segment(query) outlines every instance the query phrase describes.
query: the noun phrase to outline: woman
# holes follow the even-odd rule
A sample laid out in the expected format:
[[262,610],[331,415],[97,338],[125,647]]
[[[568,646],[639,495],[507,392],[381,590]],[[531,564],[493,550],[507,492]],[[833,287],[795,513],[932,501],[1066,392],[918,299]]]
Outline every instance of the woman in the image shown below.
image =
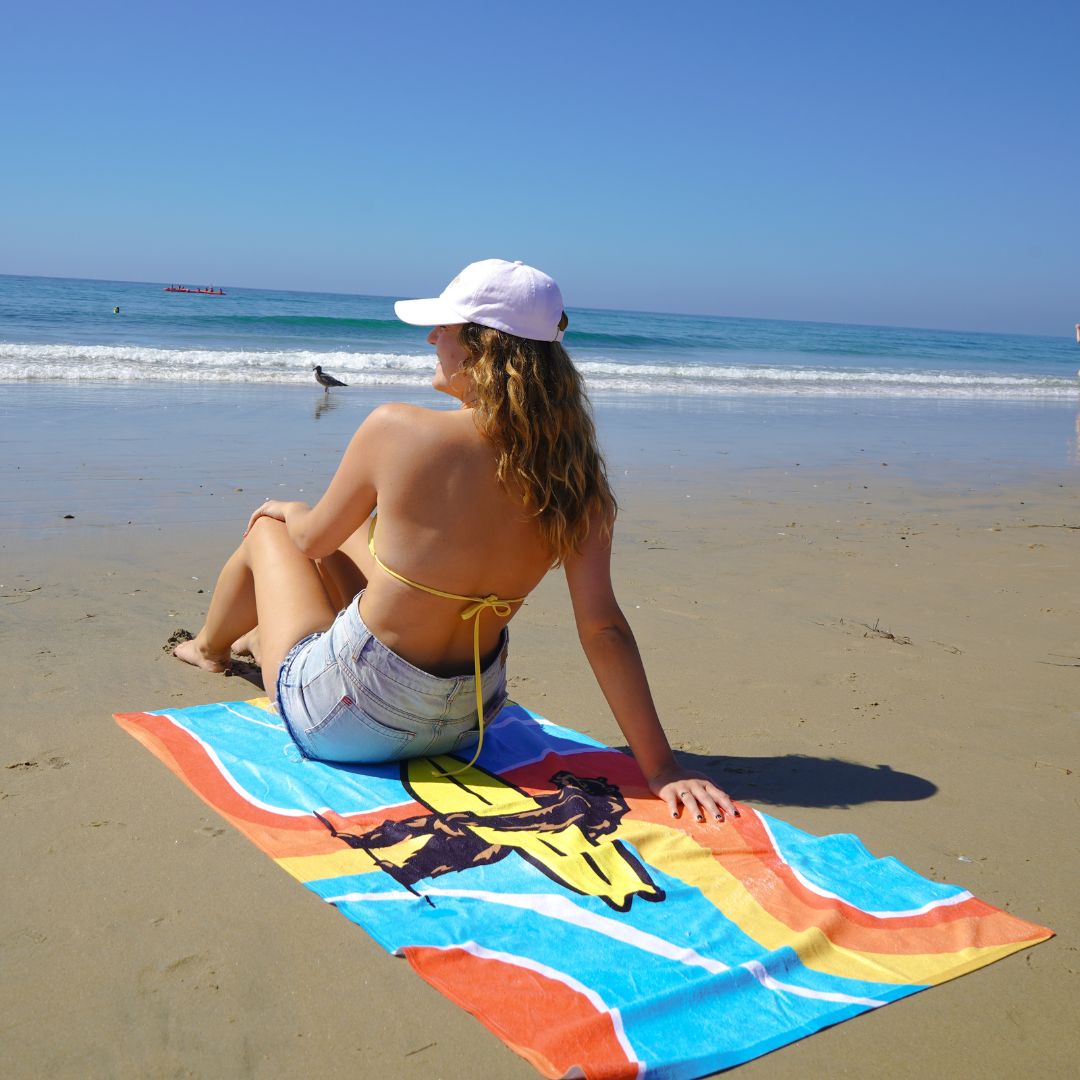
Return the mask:
[[710,781],[677,765],[656,713],[635,640],[612,592],[610,562],[615,506],[578,373],[560,343],[567,322],[560,291],[551,277],[521,263],[487,260],[469,265],[436,299],[397,302],[394,309],[403,322],[428,326],[437,357],[432,386],[462,403],[454,412],[391,403],[376,408],[356,432],[324,496],[315,504],[267,501],[253,513],[244,540],[221,572],[202,631],[174,651],[180,659],[213,672],[227,669],[231,647],[256,651],[290,733],[305,756],[327,761],[372,762],[462,750],[479,752],[483,729],[506,700],[507,624],[549,569],[561,565],[566,575],[580,641],[606,699],[651,789],[677,817],[684,808],[699,820],[736,813],[728,796]]

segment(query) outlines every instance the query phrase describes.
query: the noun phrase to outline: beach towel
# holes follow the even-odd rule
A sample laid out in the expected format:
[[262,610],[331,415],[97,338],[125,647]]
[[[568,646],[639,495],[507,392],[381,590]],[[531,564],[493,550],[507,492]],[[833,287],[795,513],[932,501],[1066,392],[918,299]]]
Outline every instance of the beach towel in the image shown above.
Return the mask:
[[117,721],[219,813],[300,882],[355,923],[548,1076],[694,1078],[741,1063],[822,1029],[973,970],[1052,936],[1050,931],[982,903],[962,888],[925,879],[892,858],[876,858],[852,834],[816,837],[747,806],[722,826],[675,819],[649,791],[632,758],[512,703],[490,724],[478,763],[460,772],[464,759],[442,756],[377,766],[332,766],[303,758],[266,699],[116,716]]

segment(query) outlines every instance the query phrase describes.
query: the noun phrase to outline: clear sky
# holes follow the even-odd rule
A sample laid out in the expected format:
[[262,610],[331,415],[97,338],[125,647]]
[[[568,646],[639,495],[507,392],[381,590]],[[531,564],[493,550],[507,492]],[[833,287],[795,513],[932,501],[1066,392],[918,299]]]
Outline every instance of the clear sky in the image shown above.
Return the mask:
[[0,93],[0,272],[399,295],[436,294],[467,261],[492,256],[530,261],[557,276],[569,305],[1069,335],[1080,314],[1080,7],[1074,0],[885,2],[674,0],[497,0],[317,0],[305,5],[268,0],[32,1],[5,8]]

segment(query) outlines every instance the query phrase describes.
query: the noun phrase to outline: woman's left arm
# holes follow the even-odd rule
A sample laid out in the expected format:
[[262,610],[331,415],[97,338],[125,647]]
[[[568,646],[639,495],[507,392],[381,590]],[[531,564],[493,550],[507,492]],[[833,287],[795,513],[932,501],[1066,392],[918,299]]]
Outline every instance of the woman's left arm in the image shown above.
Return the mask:
[[580,641],[601,689],[653,793],[665,801],[676,818],[683,807],[700,821],[706,813],[721,822],[726,814],[738,815],[728,795],[703,775],[683,768],[676,760],[658,717],[634,635],[615,597],[610,576],[611,532],[593,525],[580,553],[571,556],[564,565]]
[[272,517],[285,523],[290,537],[302,553],[312,559],[322,558],[337,550],[344,541],[361,527],[376,505],[380,462],[394,454],[396,442],[407,429],[407,419],[403,415],[404,406],[390,404],[377,407],[361,425],[351,440],[325,493],[313,507],[303,502],[269,500],[256,510],[248,523],[248,530],[260,516]]

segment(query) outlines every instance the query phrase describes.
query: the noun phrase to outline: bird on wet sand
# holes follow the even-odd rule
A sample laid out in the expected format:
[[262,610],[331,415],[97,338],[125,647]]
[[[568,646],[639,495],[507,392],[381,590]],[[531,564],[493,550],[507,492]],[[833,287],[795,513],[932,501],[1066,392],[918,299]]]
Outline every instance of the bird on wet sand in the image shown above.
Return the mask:
[[331,387],[343,387],[349,385],[324,372],[319,364],[313,367],[316,380],[324,389],[324,393],[328,393]]

